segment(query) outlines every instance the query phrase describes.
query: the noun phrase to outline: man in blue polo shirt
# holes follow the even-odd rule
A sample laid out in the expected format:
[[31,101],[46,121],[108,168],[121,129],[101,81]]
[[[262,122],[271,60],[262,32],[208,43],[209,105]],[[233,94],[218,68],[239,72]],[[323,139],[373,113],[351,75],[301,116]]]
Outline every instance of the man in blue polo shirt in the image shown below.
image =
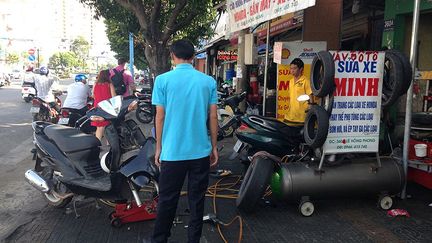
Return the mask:
[[[167,242],[175,215],[178,201],[184,180],[188,174],[188,199],[190,211],[190,220],[188,226],[188,242],[199,242],[202,230],[205,193],[208,186],[209,168],[214,166],[218,163],[217,140],[217,102],[216,83],[214,79],[194,69],[191,63],[195,52],[193,44],[186,40],[177,40],[171,46],[171,57],[176,67],[171,71],[157,76],[152,96],[152,102],[156,107],[156,117],[155,121],[157,142],[156,146],[155,161],[160,167],[158,212],[153,235],[152,242]],[[207,120],[209,120],[210,138],[208,134]]]

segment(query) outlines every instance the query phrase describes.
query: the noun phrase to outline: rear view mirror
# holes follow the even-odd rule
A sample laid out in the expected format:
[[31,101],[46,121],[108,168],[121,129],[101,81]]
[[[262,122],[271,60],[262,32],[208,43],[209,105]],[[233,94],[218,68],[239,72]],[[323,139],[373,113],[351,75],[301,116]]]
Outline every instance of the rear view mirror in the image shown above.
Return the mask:
[[310,99],[309,95],[303,94],[305,95],[301,95],[297,97],[297,101],[302,102],[310,100]]

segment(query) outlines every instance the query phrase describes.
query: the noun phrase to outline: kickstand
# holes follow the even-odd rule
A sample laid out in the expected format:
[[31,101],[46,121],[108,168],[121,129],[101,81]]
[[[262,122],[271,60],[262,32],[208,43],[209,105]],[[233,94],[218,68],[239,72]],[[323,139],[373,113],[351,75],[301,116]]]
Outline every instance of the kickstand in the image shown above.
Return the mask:
[[77,219],[81,216],[77,213],[76,204],[77,200],[73,200],[73,206],[75,214],[76,219]]
[[[72,202],[73,208],[75,215],[75,216],[77,220],[80,216],[77,212],[76,203],[79,201],[81,201],[85,198],[81,196],[75,196],[77,197],[73,197]],[[71,210],[69,207],[68,207],[66,211],[66,214],[69,214]]]
[[95,199],[95,204],[96,210],[100,210],[101,208],[100,204],[99,203],[98,199]]

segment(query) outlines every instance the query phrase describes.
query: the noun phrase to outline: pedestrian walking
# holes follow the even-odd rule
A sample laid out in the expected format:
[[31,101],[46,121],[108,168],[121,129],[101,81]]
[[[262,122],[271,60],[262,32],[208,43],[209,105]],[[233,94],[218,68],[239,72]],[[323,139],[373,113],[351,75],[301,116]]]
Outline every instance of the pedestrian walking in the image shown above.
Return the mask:
[[[106,100],[114,96],[116,96],[115,89],[113,85],[110,80],[109,75],[110,74],[109,70],[104,70],[100,71],[96,82],[93,87],[93,91],[92,91],[94,99],[94,107],[97,107],[98,103],[104,100]],[[95,134],[98,139],[101,140],[103,136],[105,127],[109,125],[109,121],[93,121],[92,120],[91,125],[96,127],[96,134]]]
[[118,66],[110,71],[110,78],[115,88],[115,91],[117,95],[121,95],[125,97],[126,97],[133,94],[136,90],[135,84],[133,79],[130,73],[125,68],[127,61],[125,58],[119,58],[118,61]]
[[[187,174],[188,199],[190,211],[190,219],[188,225],[188,242],[195,243],[200,241],[202,231],[205,194],[208,186],[209,174],[209,168],[217,165],[218,160],[217,143],[217,104],[216,82],[213,78],[195,70],[191,64],[195,52],[193,44],[187,40],[178,40],[173,43],[170,50],[172,59],[176,69],[157,76],[152,96],[152,104],[156,106],[156,143],[155,162],[160,167],[158,208],[152,242],[167,242],[175,215],[180,193]],[[208,134],[207,119],[209,121],[210,137]]]

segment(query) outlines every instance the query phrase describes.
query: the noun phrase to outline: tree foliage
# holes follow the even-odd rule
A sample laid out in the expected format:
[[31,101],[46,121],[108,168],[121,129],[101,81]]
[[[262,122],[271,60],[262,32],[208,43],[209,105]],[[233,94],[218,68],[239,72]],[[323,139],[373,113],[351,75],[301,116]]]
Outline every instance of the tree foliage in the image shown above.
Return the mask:
[[[107,19],[103,22],[105,22],[107,29],[106,31],[108,39],[110,43],[111,50],[115,52],[117,58],[122,57],[129,58],[129,41],[128,34],[129,36],[128,26],[123,22],[119,22],[115,20],[111,19]],[[147,68],[148,64],[145,57],[144,48],[141,38],[139,38],[140,33],[139,30],[139,24],[136,22],[136,26],[132,32],[134,36],[134,64],[137,68],[142,70]]]
[[86,60],[88,59],[89,55],[90,45],[89,43],[84,37],[80,36],[78,37],[72,41],[71,46],[71,50],[75,55],[78,60],[78,66],[82,68],[82,69],[86,68],[87,65]]
[[9,64],[15,64],[19,63],[20,59],[19,55],[16,53],[8,53],[6,57],[6,63]]
[[125,40],[129,37],[124,33],[133,32],[136,38],[136,43],[142,44],[144,54],[151,71],[155,74],[159,74],[170,69],[169,54],[169,44],[175,39],[186,37],[196,45],[200,38],[210,37],[212,30],[211,26],[215,19],[216,14],[214,9],[213,9],[213,0],[107,0],[79,0],[83,3],[95,9],[96,13],[96,17],[102,16],[107,20],[110,27],[117,28],[117,31],[109,30],[111,37],[110,41],[113,49],[120,48],[123,50],[128,50]]
[[69,69],[77,66],[79,62],[74,52],[58,52],[54,54],[49,58],[49,67],[54,69],[55,70],[60,70]]

